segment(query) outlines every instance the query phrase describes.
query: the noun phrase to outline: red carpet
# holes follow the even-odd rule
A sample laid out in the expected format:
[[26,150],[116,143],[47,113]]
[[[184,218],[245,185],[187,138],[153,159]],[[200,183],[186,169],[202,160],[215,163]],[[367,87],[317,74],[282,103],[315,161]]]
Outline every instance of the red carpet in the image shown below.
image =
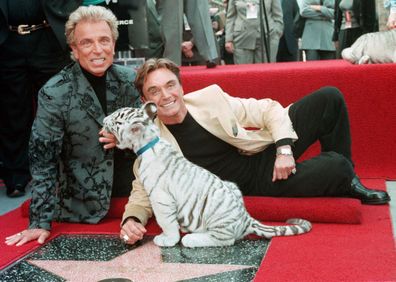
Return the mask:
[[[396,281],[396,258],[395,243],[393,239],[390,220],[389,206],[362,206],[363,217],[361,225],[315,224],[311,233],[301,236],[296,240],[290,237],[278,238],[273,239],[268,253],[256,275],[255,281]],[[364,181],[373,185],[379,185],[379,180]]]
[[[282,219],[296,212],[318,221],[323,220],[329,220],[340,221],[340,218],[361,219],[362,224],[315,223],[312,231],[308,234],[297,237],[281,238],[276,238],[272,240],[270,248],[256,276],[256,281],[391,281],[396,281],[396,254],[392,234],[388,206],[362,206],[352,199],[327,199],[327,204],[324,199],[277,199],[265,198],[265,204],[275,209],[271,215],[273,220]],[[96,225],[54,223],[52,236],[62,233],[119,233],[119,218],[109,218]],[[28,218],[21,216],[21,210],[19,209],[0,217],[0,240],[4,241],[5,237],[19,231],[27,226]],[[0,269],[12,262],[39,246],[36,242],[18,248],[6,246],[3,242],[1,246]],[[246,202],[249,209],[253,215],[263,218],[270,218],[261,213],[268,212],[262,203],[253,198],[248,198]],[[365,180],[366,185],[384,188],[384,180]],[[153,220],[148,226],[149,234],[156,234],[160,231]],[[299,204],[294,200],[298,200],[303,204]],[[115,215],[121,211],[113,211]],[[279,222],[271,222],[271,224],[279,224]],[[354,213],[347,212],[354,209]]]

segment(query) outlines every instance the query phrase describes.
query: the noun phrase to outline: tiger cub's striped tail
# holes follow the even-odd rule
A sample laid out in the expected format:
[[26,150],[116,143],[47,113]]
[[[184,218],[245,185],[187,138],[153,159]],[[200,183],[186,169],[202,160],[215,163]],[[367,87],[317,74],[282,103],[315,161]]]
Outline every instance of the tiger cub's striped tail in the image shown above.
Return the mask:
[[310,222],[306,220],[302,219],[295,218],[293,219],[289,219],[285,222],[292,225],[278,226],[273,226],[265,225],[256,220],[253,220],[250,226],[250,231],[255,234],[264,238],[269,239],[275,236],[290,236],[297,235],[309,232],[313,228]]

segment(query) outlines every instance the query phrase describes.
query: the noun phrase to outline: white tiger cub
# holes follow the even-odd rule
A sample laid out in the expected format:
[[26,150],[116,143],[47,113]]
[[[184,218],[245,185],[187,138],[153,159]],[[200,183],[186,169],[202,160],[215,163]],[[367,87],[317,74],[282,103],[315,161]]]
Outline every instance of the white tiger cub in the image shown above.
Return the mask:
[[354,64],[391,63],[396,63],[396,29],[392,29],[392,30],[368,33],[361,36],[353,43],[351,47],[345,48],[342,52],[342,58]]
[[188,233],[182,239],[182,244],[187,247],[225,246],[233,245],[235,241],[252,233],[269,239],[274,236],[286,236],[306,233],[312,229],[310,222],[302,219],[291,219],[286,222],[294,225],[280,226],[267,226],[252,218],[245,209],[242,195],[236,184],[222,180],[205,169],[190,162],[167,142],[159,138],[159,130],[153,121],[157,109],[154,103],[147,103],[139,109],[133,108],[123,108],[116,111],[104,119],[104,129],[114,134],[118,141],[117,147],[121,149],[128,148],[134,150],[138,156],[140,179],[149,197],[157,221],[164,232],[154,238],[154,243],[159,246],[173,246],[180,241],[180,230]]

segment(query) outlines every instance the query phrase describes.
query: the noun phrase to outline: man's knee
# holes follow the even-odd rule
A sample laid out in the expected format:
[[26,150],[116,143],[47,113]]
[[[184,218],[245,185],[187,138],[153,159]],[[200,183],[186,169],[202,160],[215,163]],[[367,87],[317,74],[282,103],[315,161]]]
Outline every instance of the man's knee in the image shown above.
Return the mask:
[[336,118],[340,112],[346,112],[346,106],[343,94],[338,88],[330,86],[326,86],[313,93],[313,105],[316,105],[317,109],[321,109],[322,110],[321,114],[327,117],[331,117]]
[[322,88],[318,91],[318,94],[320,94],[322,98],[335,103],[338,104],[343,104],[345,103],[344,96],[340,90],[336,87],[331,86],[327,86]]

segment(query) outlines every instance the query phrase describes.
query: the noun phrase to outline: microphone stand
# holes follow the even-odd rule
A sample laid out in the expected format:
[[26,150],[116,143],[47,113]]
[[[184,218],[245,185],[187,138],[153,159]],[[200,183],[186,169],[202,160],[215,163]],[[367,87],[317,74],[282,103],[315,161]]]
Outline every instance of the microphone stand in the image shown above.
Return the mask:
[[[264,49],[265,47],[267,61],[269,64],[270,60],[270,54],[269,33],[269,27],[267,14],[265,5],[264,0],[260,0],[260,31],[262,47],[261,50],[262,59],[262,63],[264,63]],[[264,20],[266,25],[264,28]],[[263,16],[264,14],[264,18],[263,20]]]

